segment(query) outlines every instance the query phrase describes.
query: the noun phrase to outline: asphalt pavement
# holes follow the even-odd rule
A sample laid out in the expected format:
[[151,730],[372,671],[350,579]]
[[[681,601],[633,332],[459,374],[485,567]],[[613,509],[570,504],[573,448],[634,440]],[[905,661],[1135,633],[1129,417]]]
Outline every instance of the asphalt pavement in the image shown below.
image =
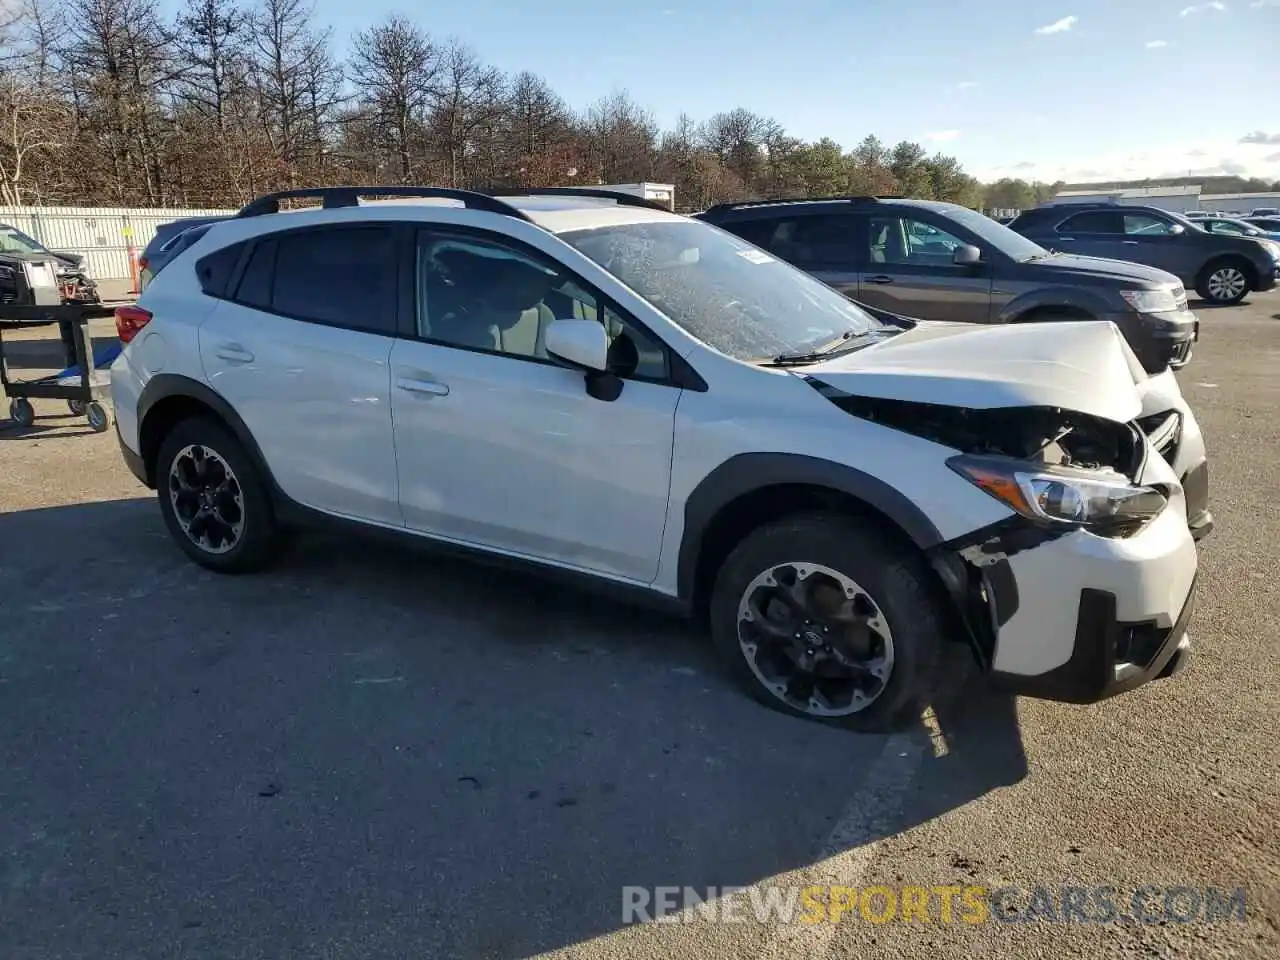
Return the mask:
[[[95,434],[53,402],[38,402],[34,429],[0,425],[0,955],[9,960],[210,957],[600,958],[843,957],[1274,957],[1280,949],[1280,758],[1274,730],[1280,714],[1280,507],[1280,293],[1234,309],[1201,308],[1202,344],[1180,379],[1209,437],[1217,531],[1204,543],[1194,658],[1185,674],[1095,707],[1062,706],[999,696],[958,659],[953,687],[916,729],[891,737],[858,736],[787,718],[755,705],[729,686],[694,628],[514,574],[426,556],[378,543],[303,536],[269,573],[221,578],[189,564],[167,537],[153,499],[121,465],[113,433]],[[1076,885],[1245,888],[1244,921],[1131,923],[868,922],[856,914],[840,923],[623,923],[623,887],[750,888],[736,898],[812,885],[1019,888]],[[22,373],[42,366],[42,345],[17,350]]]

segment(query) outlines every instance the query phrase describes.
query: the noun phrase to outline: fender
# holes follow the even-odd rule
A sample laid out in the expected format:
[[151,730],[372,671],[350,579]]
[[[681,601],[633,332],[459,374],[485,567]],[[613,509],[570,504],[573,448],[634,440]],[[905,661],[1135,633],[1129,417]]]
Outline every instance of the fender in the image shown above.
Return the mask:
[[940,532],[924,512],[905,496],[886,482],[855,468],[804,455],[781,453],[748,453],[734,456],[722,463],[701,480],[686,500],[684,529],[679,552],[677,578],[679,596],[686,601],[693,599],[700,556],[706,531],[721,510],[742,496],[770,487],[795,484],[823,487],[861,500],[896,524],[922,550],[928,550],[944,542]]
[[1004,323],[1013,322],[1030,311],[1041,308],[1064,308],[1086,312],[1096,318],[1115,312],[1114,308],[1108,308],[1103,300],[1087,288],[1063,286],[1035,289],[1022,294],[1003,306],[994,319],[995,322]]
[[[261,451],[248,427],[230,404],[219,394],[204,383],[183,375],[162,373],[151,377],[141,392],[138,404],[139,437],[146,437],[146,423],[149,412],[164,400],[176,397],[187,398],[198,402],[213,411],[231,430],[237,439],[255,460],[272,490],[278,490]],[[142,453],[147,460],[148,485],[154,487],[154,463],[150,462],[153,451],[144,449]]]

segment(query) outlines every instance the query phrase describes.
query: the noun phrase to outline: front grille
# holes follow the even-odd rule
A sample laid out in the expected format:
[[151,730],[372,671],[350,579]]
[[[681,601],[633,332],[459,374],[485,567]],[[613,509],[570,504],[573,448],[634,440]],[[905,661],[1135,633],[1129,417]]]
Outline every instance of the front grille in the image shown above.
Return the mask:
[[1139,419],[1138,424],[1153,446],[1166,462],[1172,465],[1176,457],[1181,436],[1181,417],[1179,411],[1168,411]]

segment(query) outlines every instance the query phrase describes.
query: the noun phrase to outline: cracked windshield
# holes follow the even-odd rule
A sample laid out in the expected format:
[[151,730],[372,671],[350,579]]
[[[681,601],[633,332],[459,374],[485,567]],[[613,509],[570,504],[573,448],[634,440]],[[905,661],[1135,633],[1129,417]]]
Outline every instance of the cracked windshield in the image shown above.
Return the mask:
[[1269,960],[1280,957],[1280,688],[1276,428],[1280,418],[1280,0],[984,0],[661,0],[649,5],[503,0],[0,0],[0,960],[367,960],[851,960],[855,958]]

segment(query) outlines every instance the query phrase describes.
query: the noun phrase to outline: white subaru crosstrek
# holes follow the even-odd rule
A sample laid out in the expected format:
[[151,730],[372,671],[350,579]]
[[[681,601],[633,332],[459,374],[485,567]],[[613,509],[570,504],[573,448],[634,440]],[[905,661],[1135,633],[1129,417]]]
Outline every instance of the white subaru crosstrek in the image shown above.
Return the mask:
[[[641,200],[573,189],[502,198],[441,188],[343,188],[271,194],[211,228],[116,316],[124,348],[111,373],[121,451],[135,475],[155,490],[170,533],[192,560],[216,571],[246,571],[265,564],[288,526],[329,518],[609,584],[709,620],[711,637],[747,690],[766,704],[800,716],[875,731],[904,723],[937,688],[941,647],[966,642],[983,668],[1017,692],[1090,703],[1174,672],[1185,662],[1197,562],[1195,536],[1211,528],[1204,440],[1170,373],[1150,378],[1109,322],[981,326],[921,323],[863,308],[732,234]],[[280,212],[281,198],[318,197],[320,208]]]

